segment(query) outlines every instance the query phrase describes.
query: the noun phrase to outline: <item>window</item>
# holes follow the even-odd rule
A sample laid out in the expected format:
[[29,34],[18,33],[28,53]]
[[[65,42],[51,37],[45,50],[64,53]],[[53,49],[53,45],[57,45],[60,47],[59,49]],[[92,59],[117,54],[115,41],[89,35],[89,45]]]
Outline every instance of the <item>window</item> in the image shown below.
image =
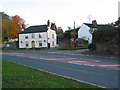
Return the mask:
[[39,46],[42,46],[42,41],[43,40],[39,41]]
[[43,41],[46,42],[46,40]]
[[25,37],[25,39],[28,39],[28,34],[26,34]]
[[39,37],[40,38],[42,38],[42,34],[40,32]]
[[52,46],[54,46],[54,41],[52,41]]
[[32,38],[34,38],[36,36],[33,34],[31,34]]
[[54,34],[52,34],[52,39],[54,39]]
[[26,48],[27,47],[30,45],[28,43],[30,42],[26,41],[25,44]]

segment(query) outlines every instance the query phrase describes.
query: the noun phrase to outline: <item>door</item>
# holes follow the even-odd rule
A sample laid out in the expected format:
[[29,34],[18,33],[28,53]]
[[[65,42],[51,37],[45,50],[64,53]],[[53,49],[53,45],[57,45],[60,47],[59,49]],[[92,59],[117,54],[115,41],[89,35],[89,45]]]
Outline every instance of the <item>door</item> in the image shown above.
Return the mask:
[[50,43],[48,43],[48,50],[50,47]]
[[35,48],[35,41],[32,41],[32,48]]

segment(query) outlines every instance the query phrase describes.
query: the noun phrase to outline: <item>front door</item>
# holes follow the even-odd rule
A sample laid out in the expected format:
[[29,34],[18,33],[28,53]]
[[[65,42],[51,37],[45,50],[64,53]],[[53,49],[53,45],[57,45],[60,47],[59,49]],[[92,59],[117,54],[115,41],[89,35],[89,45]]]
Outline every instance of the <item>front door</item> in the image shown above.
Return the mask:
[[48,50],[50,47],[50,43],[48,43]]
[[32,41],[32,48],[35,48],[35,41]]

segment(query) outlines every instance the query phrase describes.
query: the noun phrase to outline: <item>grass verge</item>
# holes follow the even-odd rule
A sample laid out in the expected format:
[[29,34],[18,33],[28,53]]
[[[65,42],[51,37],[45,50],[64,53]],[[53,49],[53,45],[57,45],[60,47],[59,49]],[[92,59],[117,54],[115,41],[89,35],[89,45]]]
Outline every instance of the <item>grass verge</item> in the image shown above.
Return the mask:
[[62,48],[58,48],[58,50],[73,50],[84,49],[88,49],[88,46],[83,46],[85,47],[73,47],[65,48],[67,47]]
[[90,85],[88,84],[83,83],[73,80],[62,77],[56,75],[50,74],[46,72],[39,71],[39,70],[23,66],[24,65],[20,65],[13,63],[3,60],[2,63],[2,74],[3,72],[2,79],[2,87],[5,88],[98,88],[100,87]]

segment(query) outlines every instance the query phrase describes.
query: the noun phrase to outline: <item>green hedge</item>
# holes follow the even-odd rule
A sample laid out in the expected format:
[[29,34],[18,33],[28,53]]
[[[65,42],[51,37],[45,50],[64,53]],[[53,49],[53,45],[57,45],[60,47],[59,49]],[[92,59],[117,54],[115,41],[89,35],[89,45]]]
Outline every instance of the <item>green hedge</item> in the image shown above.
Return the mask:
[[60,48],[57,50],[73,50],[84,49],[88,49],[88,46],[83,46],[85,47],[74,47],[64,48]]

